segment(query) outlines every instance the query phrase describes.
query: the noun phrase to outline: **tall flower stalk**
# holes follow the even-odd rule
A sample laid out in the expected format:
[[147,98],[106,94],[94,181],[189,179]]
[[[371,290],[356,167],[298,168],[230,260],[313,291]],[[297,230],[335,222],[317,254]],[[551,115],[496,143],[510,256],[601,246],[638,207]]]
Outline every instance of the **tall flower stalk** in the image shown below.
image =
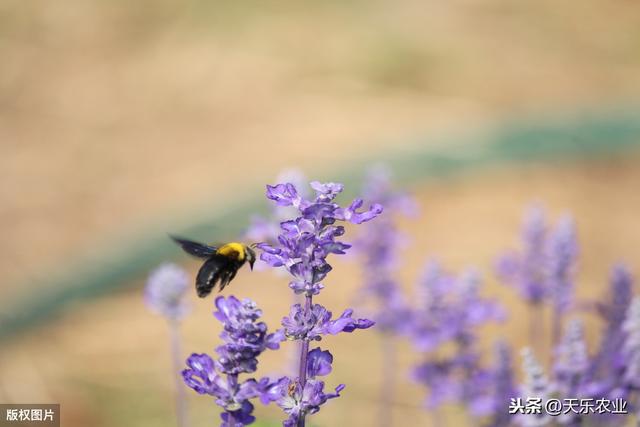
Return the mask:
[[215,349],[219,357],[215,360],[207,354],[192,354],[186,361],[188,368],[182,371],[184,382],[199,394],[207,394],[215,398],[216,404],[222,408],[220,427],[240,427],[254,423],[252,399],[263,395],[270,385],[269,378],[264,378],[258,381],[253,378],[240,382],[239,375],[254,373],[257,368],[259,355],[267,349],[277,349],[283,338],[281,331],[269,334],[265,323],[258,319],[263,315],[254,302],[248,299],[241,301],[232,296],[227,298],[219,297],[215,300],[216,309],[214,316],[224,325],[220,336],[225,343]]
[[[533,352],[530,348],[525,348],[522,352],[522,364],[525,378],[520,390],[522,396],[526,398],[531,398],[540,399],[541,402],[545,402],[551,397],[555,390],[552,384],[549,380],[539,362],[537,361]],[[524,427],[540,427],[549,425],[551,421],[551,416],[542,411],[540,413],[526,414],[522,414],[516,418],[517,423]]]
[[366,199],[385,206],[385,213],[365,229],[358,238],[356,248],[363,255],[363,285],[360,291],[361,301],[373,303],[374,308],[371,316],[376,322],[377,330],[381,332],[382,374],[378,420],[380,426],[389,426],[393,423],[391,410],[393,404],[396,373],[396,337],[407,332],[407,321],[410,317],[410,308],[397,281],[399,261],[398,257],[405,238],[399,231],[396,223],[398,215],[411,216],[415,214],[416,208],[414,200],[404,193],[395,190],[392,186],[390,172],[385,168],[380,166],[371,170],[366,178],[362,194]]
[[510,347],[503,341],[498,341],[495,346],[493,369],[490,370],[492,382],[490,386],[490,393],[487,401],[488,411],[491,415],[486,427],[508,427],[511,423],[511,417],[505,409],[506,404],[513,398],[517,396],[517,392],[514,381],[514,374],[511,351]]
[[635,297],[627,311],[626,319],[622,325],[622,329],[626,335],[622,350],[622,355],[625,360],[622,383],[628,397],[634,400],[632,403],[635,407],[636,411],[640,412],[640,297]]
[[[589,357],[584,335],[582,323],[579,319],[571,319],[566,328],[565,333],[555,351],[554,372],[554,382],[556,386],[559,397],[564,398],[584,398],[586,389],[585,382],[589,365]],[[584,418],[579,414],[574,414],[570,412],[561,416],[560,419],[563,425],[578,426],[582,424]]]
[[527,211],[523,225],[521,250],[508,253],[499,258],[496,269],[499,278],[505,283],[517,289],[523,299],[530,306],[529,327],[529,342],[534,349],[542,349],[540,326],[544,304],[552,302],[552,345],[556,345],[559,341],[562,328],[563,318],[573,301],[573,275],[577,258],[578,248],[573,220],[568,216],[563,216],[552,230],[547,223],[545,213],[542,207],[535,205]]
[[597,304],[597,310],[605,324],[600,345],[592,362],[589,370],[592,377],[596,379],[607,377],[622,369],[621,363],[624,359],[620,353],[625,339],[625,334],[621,327],[633,297],[633,278],[628,268],[622,264],[617,264],[612,269],[610,274],[608,295],[603,296],[602,301]]
[[186,402],[181,379],[178,373],[182,365],[182,341],[180,327],[180,320],[188,313],[189,308],[185,300],[185,296],[188,289],[188,274],[175,264],[164,264],[152,272],[149,276],[145,290],[145,302],[151,310],[163,316],[168,322],[170,337],[170,349],[172,360],[172,372],[175,379],[175,402],[177,423],[178,427],[184,427],[188,426]]
[[530,208],[525,215],[521,235],[522,247],[520,252],[512,251],[502,256],[497,262],[497,274],[501,280],[517,289],[522,297],[528,304],[530,309],[529,320],[529,343],[534,348],[539,348],[539,321],[542,317],[542,307],[549,291],[546,280],[546,273],[545,269],[546,263],[545,251],[547,230],[547,226],[544,209],[537,205]]
[[[436,408],[445,403],[457,403],[465,405],[473,416],[492,416],[499,410],[494,400],[498,386],[494,386],[495,380],[506,381],[507,374],[501,371],[509,361],[494,369],[483,366],[478,345],[478,327],[489,322],[502,320],[504,316],[503,308],[493,301],[482,297],[479,292],[480,281],[476,272],[471,269],[459,276],[454,276],[444,271],[436,261],[429,261],[418,285],[416,299],[418,303],[411,320],[411,335],[413,343],[417,350],[423,353],[424,360],[414,368],[413,379],[428,388],[427,408]],[[455,352],[442,354],[438,351],[447,345],[453,345]],[[502,383],[500,392],[508,393]]]
[[313,303],[313,297],[320,293],[325,278],[332,268],[326,258],[331,254],[343,254],[351,245],[335,240],[346,232],[344,227],[336,222],[347,222],[358,224],[371,220],[382,212],[382,205],[374,204],[367,210],[359,211],[363,204],[362,199],[356,199],[347,207],[342,207],[333,201],[343,190],[343,184],[312,182],[311,187],[315,192],[315,197],[307,200],[292,183],[283,183],[267,187],[267,198],[282,206],[292,206],[298,210],[295,218],[281,222],[276,244],[263,243],[257,246],[262,250],[261,259],[273,267],[284,267],[292,277],[289,286],[293,292],[305,296],[304,304],[293,304],[289,316],[284,318],[282,322],[287,339],[301,341],[298,374],[297,378],[281,378],[269,394],[288,415],[285,426],[304,426],[306,416],[317,412],[328,399],[338,396],[344,385],[337,386],[335,394],[324,392],[324,383],[309,375],[310,353],[310,341],[320,341],[324,335],[370,328],[374,322],[366,319],[353,319],[353,310],[347,308],[338,319],[332,319],[332,313],[321,305]]
[[[269,204],[269,209],[267,215],[253,215],[249,225],[244,234],[245,240],[253,242],[263,242],[274,244],[278,242],[278,236],[280,232],[280,223],[296,216],[297,212],[297,208],[293,206],[285,206],[278,204]],[[304,175],[299,169],[285,169],[280,172],[276,178],[276,182],[289,182],[293,184],[300,193],[301,197],[308,197],[310,190],[306,185],[306,180]],[[292,372],[297,372],[299,363],[298,359],[300,351],[292,346],[288,353],[288,363]],[[293,293],[291,297],[292,304],[298,303],[303,301],[303,296]],[[256,266],[256,270],[262,270],[270,267],[267,264],[258,262]],[[275,270],[279,277],[285,277],[288,273],[280,269]]]
[[[616,266],[613,270],[610,290],[612,294],[608,301],[597,306],[607,322],[607,326],[594,355],[590,355],[586,341],[582,321],[576,318],[570,320],[565,327],[565,331],[554,350],[553,365],[550,377],[545,376],[542,368],[535,360],[531,351],[526,352],[524,366],[525,380],[520,389],[520,395],[523,399],[532,398],[540,398],[543,405],[549,398],[578,402],[586,401],[601,402],[613,402],[621,399],[629,404],[629,412],[637,411],[640,404],[640,380],[640,297],[632,298],[632,281],[629,272],[623,266]],[[520,412],[516,419],[520,425],[527,426],[560,425],[574,427],[587,425],[610,426],[628,425],[628,418],[619,414],[610,414],[613,403],[606,403],[609,407],[609,412],[566,410],[553,419],[543,413],[536,415]]]
[[547,271],[549,283],[550,297],[553,303],[552,332],[552,343],[556,344],[560,341],[563,319],[564,314],[571,308],[573,297],[574,288],[573,283],[573,276],[578,252],[578,248],[574,222],[570,216],[565,216],[560,219],[555,227],[550,234],[547,251]]

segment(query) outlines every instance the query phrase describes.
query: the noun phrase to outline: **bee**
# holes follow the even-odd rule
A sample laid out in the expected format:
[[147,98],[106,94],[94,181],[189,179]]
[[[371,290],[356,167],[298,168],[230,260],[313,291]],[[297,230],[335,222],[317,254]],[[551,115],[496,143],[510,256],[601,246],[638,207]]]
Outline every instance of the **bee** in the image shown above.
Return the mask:
[[290,397],[294,397],[297,385],[298,384],[294,381],[293,381],[289,384],[288,389],[288,396]]
[[201,299],[210,294],[218,282],[220,283],[219,291],[222,291],[234,278],[239,270],[247,261],[252,271],[256,258],[256,254],[252,248],[242,243],[234,242],[229,243],[216,247],[173,236],[169,236],[187,253],[198,258],[206,260],[199,270],[195,283],[197,294]]

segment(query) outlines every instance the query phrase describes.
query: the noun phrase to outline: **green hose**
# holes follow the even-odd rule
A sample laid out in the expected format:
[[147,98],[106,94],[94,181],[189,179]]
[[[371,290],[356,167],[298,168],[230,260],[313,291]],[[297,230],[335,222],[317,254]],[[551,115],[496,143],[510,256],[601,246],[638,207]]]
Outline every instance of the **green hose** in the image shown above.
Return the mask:
[[[325,172],[321,174],[330,179],[344,182],[349,193],[354,194],[366,169],[371,163],[383,162],[393,169],[396,177],[401,183],[408,184],[451,175],[471,169],[499,164],[550,161],[562,161],[622,151],[640,144],[640,114],[634,110],[582,114],[578,116],[532,121],[515,121],[493,129],[463,137],[434,139],[427,144],[421,144],[419,139],[404,152],[379,153],[373,157],[346,164],[331,174]],[[31,292],[11,301],[5,301],[0,312],[0,340],[5,340],[26,328],[38,325],[75,303],[97,297],[131,284],[161,262],[176,257],[179,253],[167,237],[164,230],[150,227],[133,236],[111,244],[95,259],[76,259],[63,273],[48,279],[47,283],[25,283],[20,287]],[[171,229],[188,236],[208,235],[211,229],[221,230],[220,239],[237,237],[247,224],[237,218],[248,219],[250,215],[264,210],[267,204],[264,199],[222,202],[229,209],[214,216],[209,216],[204,220],[194,220],[192,226]],[[214,212],[205,206],[201,212]],[[261,187],[266,183],[255,183]]]

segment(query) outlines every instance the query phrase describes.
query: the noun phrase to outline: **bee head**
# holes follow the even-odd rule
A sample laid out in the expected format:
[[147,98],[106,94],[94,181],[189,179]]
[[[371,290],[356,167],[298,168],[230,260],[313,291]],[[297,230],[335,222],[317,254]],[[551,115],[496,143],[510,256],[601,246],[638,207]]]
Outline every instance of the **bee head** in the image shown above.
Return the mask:
[[251,270],[253,270],[253,267],[256,260],[256,256],[255,252],[251,247],[247,246],[246,245],[245,250],[246,258],[250,266]]

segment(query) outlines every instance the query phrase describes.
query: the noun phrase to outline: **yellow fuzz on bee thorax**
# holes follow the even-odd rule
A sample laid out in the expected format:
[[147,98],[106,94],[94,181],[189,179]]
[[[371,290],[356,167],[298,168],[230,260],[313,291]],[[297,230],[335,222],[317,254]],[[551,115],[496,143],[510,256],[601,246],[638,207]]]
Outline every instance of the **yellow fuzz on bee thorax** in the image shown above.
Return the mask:
[[218,254],[234,258],[239,261],[243,261],[245,257],[244,245],[240,243],[235,242],[231,242],[220,247],[217,251]]

